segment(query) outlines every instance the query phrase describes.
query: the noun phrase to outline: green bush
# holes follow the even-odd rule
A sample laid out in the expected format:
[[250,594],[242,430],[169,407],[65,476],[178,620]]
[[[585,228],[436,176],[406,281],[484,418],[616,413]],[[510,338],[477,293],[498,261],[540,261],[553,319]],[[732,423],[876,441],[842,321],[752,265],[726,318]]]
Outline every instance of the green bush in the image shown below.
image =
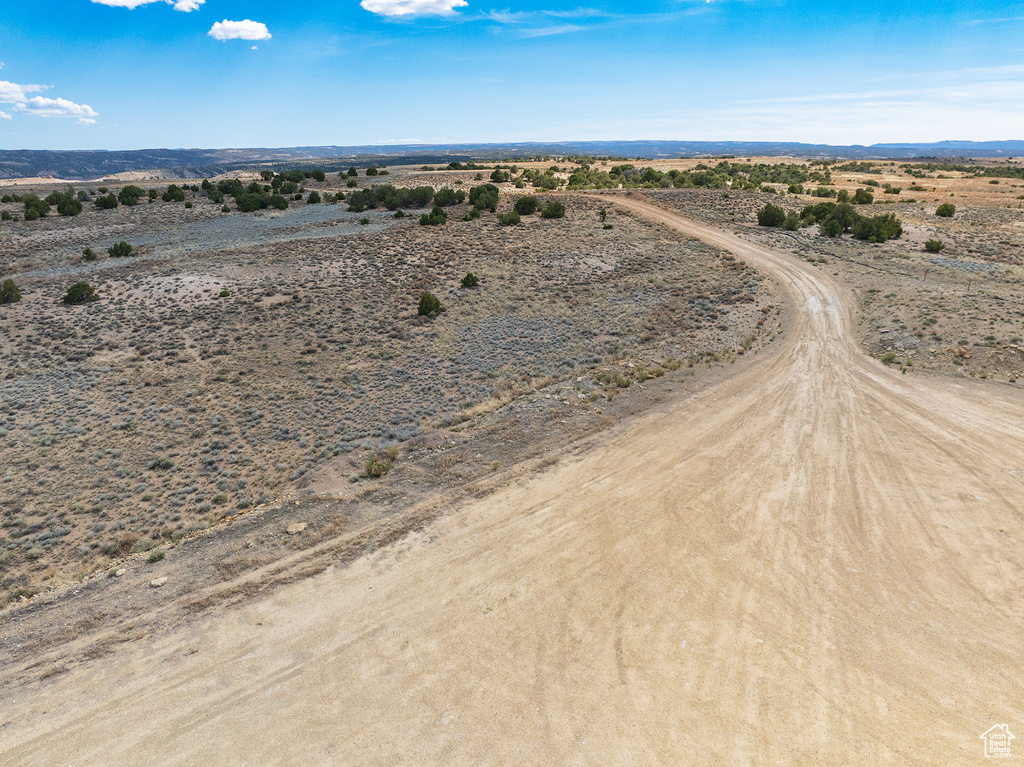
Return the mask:
[[49,204],[35,195],[31,194],[22,195],[22,201],[24,205],[25,215],[25,220],[35,220],[48,214],[51,208]]
[[479,278],[472,272],[467,272],[461,281],[461,286],[464,288],[473,288],[479,286]]
[[262,194],[243,192],[235,197],[236,204],[238,209],[243,212],[253,212],[262,208]]
[[880,243],[892,239],[900,237],[902,233],[902,223],[892,214],[860,218],[852,227],[853,235],[856,239],[867,240],[873,243]]
[[231,296],[230,291],[226,289],[223,290],[217,295],[221,298],[226,298]]
[[153,549],[148,558],[149,563],[156,563],[161,561],[165,558],[166,554],[165,550],[159,549]]
[[307,200],[308,204],[317,204],[321,203],[321,196],[318,191],[315,190],[310,192]]
[[386,459],[374,458],[367,461],[364,466],[365,476],[378,478],[384,476],[391,470],[393,463],[391,459]]
[[800,220],[796,215],[791,213],[785,219],[782,224],[782,228],[788,231],[797,231],[800,227]]
[[96,261],[97,257],[94,251],[91,248],[87,247],[83,249],[83,255],[82,257],[84,261]]
[[836,220],[830,218],[820,224],[820,231],[822,235],[833,238],[840,236],[843,232],[843,226]]
[[353,166],[348,170],[347,175],[350,177],[357,177],[358,173],[355,167]]
[[285,197],[279,194],[272,194],[269,199],[269,205],[274,208],[280,210],[286,210],[289,206],[289,202]]
[[116,243],[106,250],[111,258],[119,258],[131,256],[133,250],[131,246],[126,242],[123,241]]
[[324,171],[320,169],[314,169],[311,173],[311,177],[318,182],[324,182],[326,177]]
[[873,204],[873,194],[866,189],[860,188],[855,191],[855,192],[851,202],[854,204]]
[[366,169],[365,175],[369,177],[373,177],[378,175],[378,170],[375,166],[371,166]]
[[421,216],[419,221],[420,225],[441,225],[446,223],[447,219],[447,214],[443,208],[435,206],[429,214],[424,214]]
[[[170,184],[163,194],[161,198],[164,202],[184,202],[185,198],[184,191],[176,185]],[[151,195],[156,190],[151,190]]]
[[850,203],[850,198],[849,194],[847,190],[840,190],[837,194],[837,203]]
[[438,314],[442,312],[443,308],[439,299],[430,292],[423,292],[419,300],[418,307],[418,314],[422,316],[428,316],[432,314]]
[[505,213],[498,214],[497,219],[501,224],[507,226],[521,224],[521,218],[519,214],[513,210]]
[[13,218],[10,212],[5,210],[5,211],[0,212],[0,220],[8,221],[13,220]]
[[956,206],[951,203],[942,203],[936,210],[936,215],[942,217],[953,217],[956,211]]
[[469,203],[480,209],[489,209],[493,210],[497,205],[499,197],[499,191],[497,187],[492,184],[485,184],[480,186],[472,187],[469,193]]
[[56,207],[59,215],[66,216],[74,216],[81,213],[83,206],[81,201],[77,198],[73,188],[69,188],[66,192],[55,191],[45,198],[45,202]]
[[466,198],[466,192],[463,190],[454,190],[450,188],[442,188],[435,193],[434,198],[434,205],[442,207],[447,207],[456,204],[462,203]]
[[118,200],[122,205],[131,206],[137,205],[140,198],[145,194],[145,190],[133,185],[128,185],[121,190],[118,195]]
[[563,218],[566,211],[565,205],[558,201],[552,200],[547,202],[541,212],[541,216],[546,219]]
[[925,251],[931,253],[938,253],[942,251],[945,247],[943,243],[939,240],[927,240],[924,244]]
[[18,288],[12,279],[6,279],[0,286],[0,305],[11,304],[19,302],[22,297]]
[[782,225],[786,218],[786,214],[783,209],[775,205],[769,203],[757,212],[758,225],[765,227],[778,227]]
[[85,282],[79,282],[70,286],[62,300],[64,304],[73,305],[77,305],[89,303],[98,300],[99,296],[91,286]]
[[538,205],[538,197],[527,195],[518,198],[514,205],[514,211],[521,215],[530,215],[536,212]]

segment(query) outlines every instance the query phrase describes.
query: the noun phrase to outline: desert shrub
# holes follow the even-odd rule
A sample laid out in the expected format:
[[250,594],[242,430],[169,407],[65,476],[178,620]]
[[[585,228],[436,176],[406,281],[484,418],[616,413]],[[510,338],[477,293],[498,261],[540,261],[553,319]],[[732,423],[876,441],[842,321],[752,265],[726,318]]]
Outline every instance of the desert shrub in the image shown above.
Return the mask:
[[835,190],[822,186],[820,186],[811,192],[810,194],[815,197],[835,197],[837,194]]
[[365,175],[369,177],[378,176],[378,170],[375,166],[371,166],[366,169]]
[[497,215],[497,220],[503,225],[509,226],[521,223],[521,217],[515,210],[503,213]]
[[420,225],[441,225],[446,223],[447,219],[447,214],[443,208],[435,206],[429,214],[424,214],[421,216],[419,221]]
[[235,197],[236,204],[238,209],[243,212],[253,212],[262,208],[262,195],[255,193],[243,192]]
[[223,213],[227,213],[231,212],[231,208],[226,204],[222,206],[221,211]]
[[794,214],[788,214],[782,224],[782,228],[788,231],[797,231],[800,227],[800,219]]
[[362,225],[369,225],[371,222],[369,218],[365,217],[359,220],[359,224]]
[[91,286],[85,282],[78,282],[69,287],[63,299],[63,303],[70,305],[77,305],[89,303],[98,300],[99,296]]
[[355,167],[353,165],[347,172],[347,176],[352,177],[357,177],[358,173]]
[[925,251],[931,253],[939,253],[945,248],[944,244],[939,240],[929,239],[924,244]]
[[442,188],[435,193],[433,201],[436,206],[445,207],[461,203],[466,200],[466,192],[463,190],[454,190],[450,188]]
[[873,204],[873,194],[866,189],[860,188],[855,191],[855,192],[851,201],[854,204]]
[[140,198],[145,194],[145,190],[133,185],[127,185],[118,193],[118,200],[122,205],[131,206],[137,205]]
[[95,199],[95,204],[97,208],[104,210],[118,208],[118,199],[112,192],[110,194],[99,196]]
[[225,290],[221,290],[218,294],[218,297],[222,298],[226,298],[231,296],[230,291],[226,289],[223,289]]
[[757,212],[758,225],[766,227],[778,227],[782,225],[786,218],[786,214],[783,209],[775,205],[769,203]]
[[464,288],[471,288],[479,286],[479,277],[472,272],[467,272],[461,281],[461,286]]
[[442,312],[443,308],[439,299],[430,292],[425,291],[421,295],[418,305],[418,314],[422,316],[428,316],[432,314],[438,314]]
[[310,204],[317,204],[321,203],[321,196],[318,191],[310,191],[307,201]]
[[0,214],[0,220],[4,220],[6,221],[13,220],[12,214],[8,211],[2,211]]
[[165,550],[159,549],[153,549],[148,558],[149,563],[156,563],[161,561],[165,558],[166,554]]
[[552,200],[547,202],[541,211],[541,216],[546,219],[562,218],[565,215],[566,209],[564,204],[556,200]]
[[557,189],[559,185],[559,179],[553,175],[549,174],[543,174],[534,178],[532,182],[534,187],[549,190]]
[[953,217],[956,211],[956,206],[951,203],[942,203],[936,210],[936,215],[942,217]]
[[190,201],[186,201],[184,205],[185,209],[189,209],[193,208],[193,203]]
[[97,257],[94,251],[91,248],[87,247],[83,249],[83,253],[82,257],[84,261],[96,261]]
[[116,243],[106,250],[111,258],[129,257],[132,253],[132,246],[126,242],[122,241],[117,243]]
[[22,201],[24,205],[25,215],[25,220],[35,220],[46,215],[51,209],[50,204],[33,194],[27,194],[22,196]]
[[867,240],[873,243],[885,242],[889,239],[898,238],[902,233],[902,223],[892,214],[870,217],[864,217],[855,222],[852,228],[855,239]]
[[484,185],[472,187],[469,193],[469,203],[480,209],[492,209],[496,207],[499,197],[499,191],[497,187],[492,184],[484,184]]
[[160,195],[156,189],[148,189],[148,197],[150,201],[157,199]]
[[840,236],[843,232],[843,226],[836,220],[831,218],[820,224],[820,231],[822,235],[833,238]]
[[367,461],[364,466],[365,476],[378,478],[384,476],[391,470],[393,463],[391,459],[374,458]]
[[528,194],[517,199],[514,205],[514,210],[521,215],[530,215],[536,212],[538,205],[538,198]]
[[837,203],[850,203],[850,198],[849,194],[847,190],[840,190],[837,194]]
[[269,205],[274,208],[280,210],[286,210],[289,206],[288,200],[283,196],[279,194],[272,194],[269,199]]
[[882,193],[886,194],[899,195],[902,191],[900,187],[887,186]]
[[320,169],[314,169],[311,173],[311,177],[318,182],[324,182],[326,177],[324,171]]
[[358,183],[357,179],[350,179],[346,182],[346,186],[349,188],[356,188],[358,187]]
[[787,191],[791,194],[803,195],[805,191],[803,185],[798,183],[790,184]]
[[[184,202],[185,198],[184,191],[176,185],[170,184],[163,194],[161,198],[164,202]],[[151,193],[156,191],[151,189]]]
[[19,290],[12,279],[6,279],[0,286],[0,305],[11,304],[19,302],[22,298]]
[[72,216],[80,214],[84,206],[71,187],[65,192],[61,192],[57,191],[53,192],[45,198],[45,202],[50,205],[56,207],[58,214],[64,216]]
[[507,182],[511,180],[511,175],[508,170],[495,169],[490,175],[490,180],[494,182]]

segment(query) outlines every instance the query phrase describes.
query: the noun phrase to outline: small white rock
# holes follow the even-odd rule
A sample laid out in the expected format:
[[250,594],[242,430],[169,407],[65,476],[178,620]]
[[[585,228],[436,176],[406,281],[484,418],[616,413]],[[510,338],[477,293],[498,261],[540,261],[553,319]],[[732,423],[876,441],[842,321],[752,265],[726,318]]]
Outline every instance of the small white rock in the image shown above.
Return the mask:
[[288,535],[293,535],[301,533],[306,529],[308,523],[294,523],[288,526],[287,531]]
[[151,581],[149,585],[153,588],[158,588],[164,585],[168,580],[166,576],[157,578]]
[[126,568],[119,568],[114,572],[115,577],[120,577],[124,575],[127,571]]

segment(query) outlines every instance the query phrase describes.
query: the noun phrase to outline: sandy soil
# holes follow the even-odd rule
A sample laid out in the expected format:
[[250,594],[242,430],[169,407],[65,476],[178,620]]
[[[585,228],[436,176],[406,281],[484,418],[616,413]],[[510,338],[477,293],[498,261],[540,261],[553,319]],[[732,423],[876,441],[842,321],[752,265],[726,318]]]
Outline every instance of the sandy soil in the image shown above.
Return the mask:
[[825,273],[795,259],[640,202],[620,203],[726,249],[780,279],[796,312],[783,341],[716,387],[674,401],[603,438],[602,444],[484,500],[468,502],[422,531],[351,565],[282,588],[269,597],[170,633],[145,637],[104,658],[43,682],[0,691],[0,762],[7,764],[964,764],[983,758],[979,735],[995,723],[1024,724],[1021,611],[1024,396],[1005,384],[903,376],[864,356],[853,339],[852,298]]

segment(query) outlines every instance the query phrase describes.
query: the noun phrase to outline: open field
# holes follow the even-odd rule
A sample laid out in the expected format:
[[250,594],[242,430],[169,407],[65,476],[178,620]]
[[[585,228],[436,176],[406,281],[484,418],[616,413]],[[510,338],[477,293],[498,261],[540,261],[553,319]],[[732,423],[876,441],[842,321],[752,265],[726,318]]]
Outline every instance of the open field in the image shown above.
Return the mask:
[[[448,225],[428,228],[379,210],[349,214],[342,205],[296,203],[286,211],[223,214],[219,205],[190,192],[193,208],[159,201],[102,212],[89,205],[79,216],[3,223],[0,276],[16,279],[24,300],[0,308],[5,331],[0,341],[0,475],[2,602],[23,600],[62,583],[100,573],[130,553],[165,552],[226,517],[311,494],[352,500],[381,483],[360,478],[367,460],[398,453],[394,482],[412,482],[411,496],[509,464],[520,453],[498,440],[485,458],[438,469],[429,457],[490,411],[509,417],[509,404],[539,391],[569,410],[599,417],[619,390],[675,370],[679,380],[708,362],[728,360],[767,344],[782,322],[771,288],[758,273],[703,244],[624,212],[611,214],[611,230],[599,221],[600,201],[573,195],[561,220],[529,216],[517,227],[500,226],[489,213],[473,221],[458,221],[468,206],[453,206]],[[396,173],[389,182],[472,185],[476,173]],[[100,293],[99,302],[68,307],[59,301],[68,285],[84,278]],[[391,514],[396,501],[387,499],[344,517],[346,528]],[[422,290],[434,290],[448,310],[437,318],[417,317],[416,304]],[[108,258],[104,250],[123,239],[137,248],[129,259]],[[515,443],[526,448],[537,425],[527,419]],[[467,270],[480,276],[479,288],[459,287]],[[80,259],[86,246],[101,254],[94,262]]]
[[[1024,651],[1019,621],[1024,450],[1024,395],[1015,384],[896,369],[865,356],[858,344],[862,305],[857,264],[836,268],[751,241],[779,233],[734,234],[700,219],[721,213],[710,204],[683,219],[652,194],[658,205],[620,197],[613,209],[632,211],[636,233],[665,237],[659,223],[727,250],[778,283],[791,317],[777,343],[726,368],[717,384],[664,398],[650,411],[562,449],[559,462],[509,478],[362,558],[346,558],[329,542],[291,555],[296,580],[234,609],[203,613],[162,630],[143,575],[121,592],[138,600],[135,621],[114,622],[100,613],[62,645],[7,665],[17,684],[3,687],[0,750],[4,763],[199,763],[480,764],[538,763],[949,764],[981,758],[978,736],[996,722],[1021,722],[1024,687],[1013,671]],[[257,597],[270,569],[235,576],[234,588]]]

